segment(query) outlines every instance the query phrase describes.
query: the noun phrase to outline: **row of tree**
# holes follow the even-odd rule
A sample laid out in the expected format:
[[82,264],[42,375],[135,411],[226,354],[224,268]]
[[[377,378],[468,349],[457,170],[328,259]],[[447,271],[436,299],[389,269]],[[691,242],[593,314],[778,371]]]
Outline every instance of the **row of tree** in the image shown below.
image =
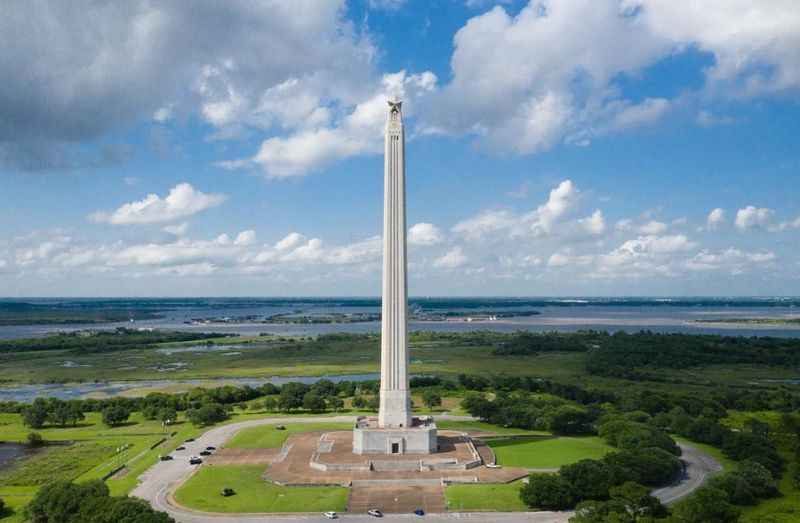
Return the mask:
[[26,517],[32,523],[174,523],[173,519],[165,513],[156,511],[144,500],[126,497],[111,497],[105,482],[94,480],[86,483],[57,482],[49,483],[41,488],[26,509]]

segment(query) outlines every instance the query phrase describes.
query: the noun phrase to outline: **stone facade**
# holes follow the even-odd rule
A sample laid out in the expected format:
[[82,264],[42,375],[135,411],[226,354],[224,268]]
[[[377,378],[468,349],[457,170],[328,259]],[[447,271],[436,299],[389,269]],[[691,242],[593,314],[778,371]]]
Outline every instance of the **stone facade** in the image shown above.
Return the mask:
[[419,423],[417,418],[413,418],[412,427],[392,428],[381,427],[363,423],[358,424],[353,432],[353,453],[358,454],[429,454],[437,451],[437,427],[432,421],[428,423]]

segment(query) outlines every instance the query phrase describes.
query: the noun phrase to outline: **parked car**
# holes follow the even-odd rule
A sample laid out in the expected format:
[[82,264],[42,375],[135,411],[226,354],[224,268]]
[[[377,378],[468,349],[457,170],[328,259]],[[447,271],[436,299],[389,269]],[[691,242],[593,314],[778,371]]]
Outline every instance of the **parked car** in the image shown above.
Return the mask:
[[205,450],[210,451],[215,451],[216,449],[216,447],[212,446],[207,446]]
[[425,511],[421,508],[418,508],[414,510],[414,514],[418,516],[423,516],[425,515]]
[[235,491],[231,488],[223,488],[221,492],[221,494],[223,497],[227,497],[235,495]]
[[184,441],[187,443],[195,441],[195,438],[189,438]]
[[189,461],[189,464],[192,465],[198,465],[203,463],[202,459],[198,457],[191,457]]
[[332,511],[330,511],[323,513],[324,514],[322,515],[328,519],[336,519],[338,518],[338,514],[336,512]]
[[380,510],[376,509],[371,509],[366,513],[371,516],[380,518],[383,517],[383,514]]
[[502,468],[502,466],[496,463],[490,463],[486,465],[487,468],[491,468],[496,469]]
[[213,453],[210,451],[204,450],[199,453],[201,457],[202,456],[209,456]]
[[174,450],[178,451],[181,451],[186,450],[186,447],[182,445],[178,447]]
[[168,461],[173,460],[173,457],[170,455],[161,455],[163,456],[159,456],[160,461]]

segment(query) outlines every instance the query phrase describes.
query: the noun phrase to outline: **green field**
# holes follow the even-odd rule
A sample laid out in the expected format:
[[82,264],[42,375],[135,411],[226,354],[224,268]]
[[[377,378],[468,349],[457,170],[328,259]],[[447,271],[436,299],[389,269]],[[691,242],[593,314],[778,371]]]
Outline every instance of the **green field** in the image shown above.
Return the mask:
[[[307,512],[344,511],[347,500],[347,489],[342,487],[283,487],[265,481],[261,477],[266,467],[257,465],[245,466],[204,466],[176,491],[175,498],[181,505],[197,510],[230,513],[262,512]],[[232,488],[236,494],[225,498],[220,494],[221,488]]]
[[577,462],[582,459],[598,459],[614,449],[597,437],[565,437],[539,437],[531,439],[525,438],[514,439],[510,438],[490,440],[487,442],[495,453],[498,464],[536,469],[550,469]]
[[285,425],[285,430],[277,430],[274,425],[255,427],[244,429],[238,432],[230,441],[224,445],[228,448],[279,448],[291,434],[305,432],[331,430],[347,430],[352,429],[353,425],[349,423],[301,423],[295,424]]
[[[0,351],[0,366],[5,384],[92,381],[101,375],[103,380],[190,379],[279,376],[315,376],[345,374],[374,373],[379,371],[379,341],[377,336],[337,341],[316,342],[312,340],[265,336],[261,337],[219,338],[207,341],[214,343],[217,350],[207,351],[166,353],[158,350],[205,345],[206,341],[167,343],[152,347],[136,347],[114,352],[113,358],[104,352],[86,353],[71,350],[19,351]],[[486,372],[516,374],[532,374],[569,379],[583,375],[583,355],[579,353],[546,353],[536,356],[493,358],[491,345],[475,345],[459,338],[449,340],[411,343],[410,372],[420,374],[453,374],[459,372]]]
[[525,511],[530,509],[519,499],[519,490],[521,486],[521,481],[505,484],[475,484],[451,485],[446,488],[445,494],[448,510],[459,511]]

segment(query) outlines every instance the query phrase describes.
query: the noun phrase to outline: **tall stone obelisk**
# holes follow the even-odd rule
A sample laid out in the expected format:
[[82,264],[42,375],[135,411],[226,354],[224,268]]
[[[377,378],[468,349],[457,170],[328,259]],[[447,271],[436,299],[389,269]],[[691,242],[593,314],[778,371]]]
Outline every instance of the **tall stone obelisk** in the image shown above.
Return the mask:
[[382,428],[393,428],[410,427],[412,422],[410,402],[408,371],[409,360],[407,334],[407,261],[405,185],[405,166],[404,133],[400,101],[390,101],[385,133],[384,199],[383,258],[381,361],[381,378],[378,426]]
[[358,454],[430,454],[438,450],[437,427],[431,417],[412,417],[408,373],[409,360],[407,326],[407,278],[405,196],[405,167],[404,134],[400,101],[390,101],[385,133],[383,262],[381,361],[380,403],[378,416],[361,416],[357,418],[353,431],[353,453]]

